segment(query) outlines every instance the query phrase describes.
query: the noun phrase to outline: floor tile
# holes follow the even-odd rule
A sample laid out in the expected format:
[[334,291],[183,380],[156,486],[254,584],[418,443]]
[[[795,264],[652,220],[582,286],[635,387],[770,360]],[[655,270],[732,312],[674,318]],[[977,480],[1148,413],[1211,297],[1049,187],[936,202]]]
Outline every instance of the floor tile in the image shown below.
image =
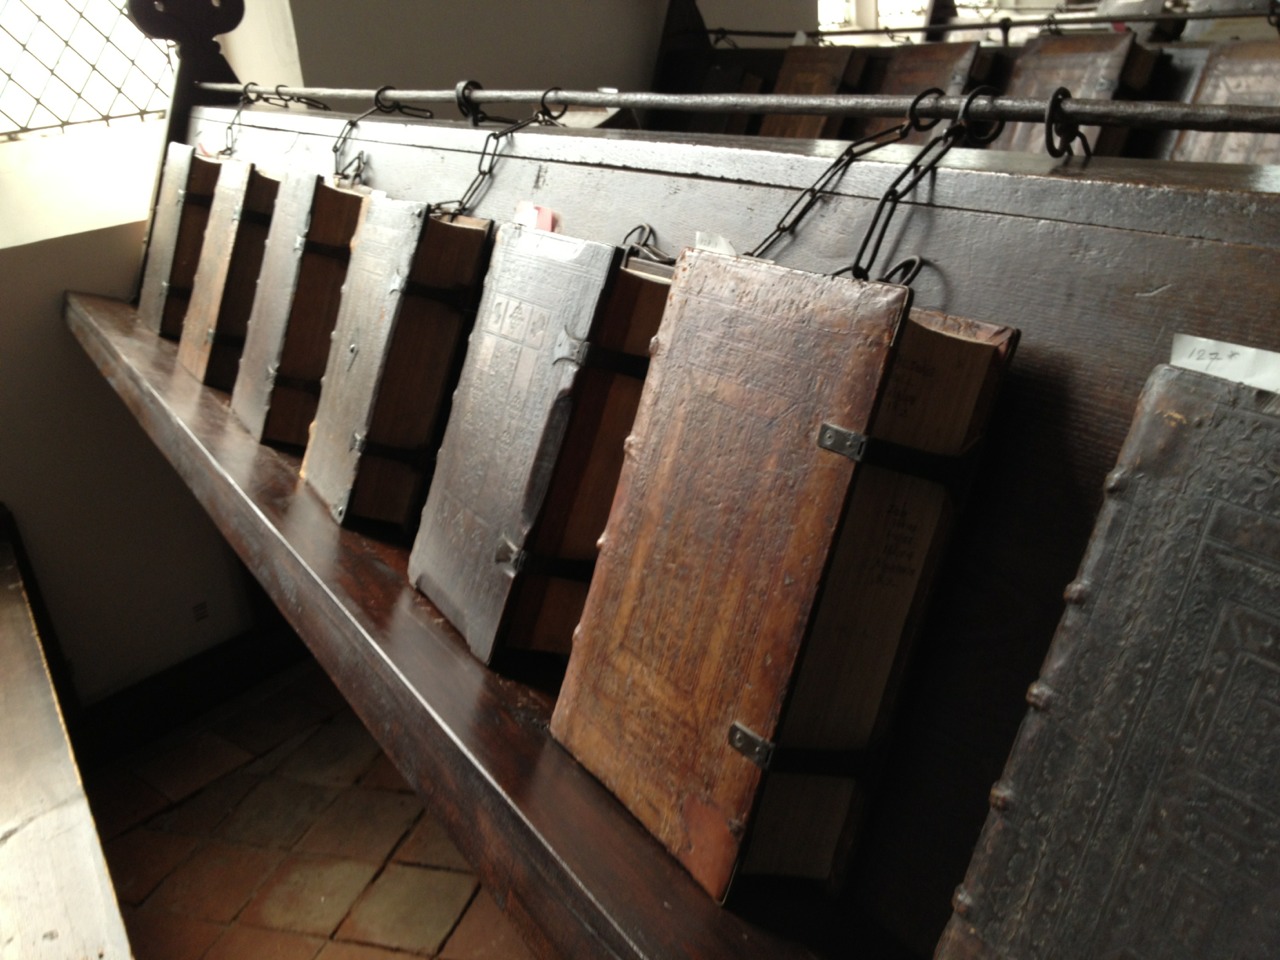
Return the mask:
[[237,771],[216,781],[183,802],[172,807],[149,820],[146,826],[169,833],[200,837],[210,837],[249,792],[260,782],[259,778]]
[[259,757],[243,769],[245,773],[257,776],[266,776],[278,771],[282,764],[308,740],[318,732],[320,725],[314,725],[292,736]]
[[224,738],[256,756],[266,753],[298,734],[321,724],[331,716],[332,710],[295,686],[276,692],[273,696],[245,703],[231,716],[215,725],[213,729]]
[[475,878],[465,874],[392,864],[378,878],[357,903],[339,929],[335,939],[434,955],[456,924],[476,888]]
[[358,944],[344,943],[334,941],[327,943],[318,956],[316,960],[408,960],[421,955]]
[[369,788],[409,793],[413,792],[413,788],[408,784],[385,753],[380,753],[373,764],[360,781],[360,785]]
[[357,718],[349,712],[337,716],[324,725],[281,765],[279,772],[283,775],[311,783],[335,786],[349,786],[368,770],[379,751],[379,747]]
[[377,872],[380,864],[324,857],[292,856],[285,860],[263,884],[239,917],[240,924],[311,934],[328,937],[348,913],[349,909]]
[[198,838],[172,835],[143,828],[136,828],[104,844],[104,850],[118,901],[127,904],[141,904],[167,875],[189,858],[200,842]]
[[156,790],[126,770],[119,768],[97,770],[86,776],[85,788],[100,838],[107,840],[143,822],[169,805],[169,800]]
[[410,834],[395,852],[393,859],[398,862],[470,872],[472,868],[449,838],[440,822],[428,813],[424,814]]
[[204,960],[312,960],[324,944],[324,939],[279,931],[237,926],[230,928],[205,956]]
[[283,857],[281,852],[216,841],[210,841],[161,883],[148,902],[148,906],[154,906],[201,919],[226,923],[234,918]]
[[124,912],[127,934],[136,960],[199,960],[226,929],[220,924],[174,914],[158,909],[145,908]]
[[211,732],[201,732],[177,742],[165,750],[138,762],[133,767],[133,772],[172,801],[182,800],[226,774],[251,761],[254,755]]
[[331,806],[323,812],[294,848],[299,851],[379,862],[384,861],[414,823],[422,809],[421,802],[413,795],[354,787],[339,794]]
[[440,954],[440,960],[533,960],[533,956],[521,937],[490,895],[481,890],[474,899]]
[[337,790],[280,777],[268,777],[252,789],[223,823],[218,833],[226,839],[255,845],[291,848],[336,796]]

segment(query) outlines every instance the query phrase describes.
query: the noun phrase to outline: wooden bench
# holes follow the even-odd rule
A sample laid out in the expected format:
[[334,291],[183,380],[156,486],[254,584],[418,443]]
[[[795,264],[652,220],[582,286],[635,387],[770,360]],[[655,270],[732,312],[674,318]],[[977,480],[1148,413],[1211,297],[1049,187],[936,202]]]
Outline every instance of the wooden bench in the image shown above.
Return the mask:
[[57,960],[73,957],[125,960],[132,956],[100,843],[67,736],[26,591],[19,560],[22,554],[9,513],[0,505],[0,730],[3,740],[0,750],[0,929],[0,957]]

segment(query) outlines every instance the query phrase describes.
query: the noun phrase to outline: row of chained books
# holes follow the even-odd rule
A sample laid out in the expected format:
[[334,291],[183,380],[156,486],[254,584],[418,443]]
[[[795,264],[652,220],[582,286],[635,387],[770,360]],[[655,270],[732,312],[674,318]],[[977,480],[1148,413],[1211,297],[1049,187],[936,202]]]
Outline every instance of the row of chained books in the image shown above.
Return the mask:
[[[183,366],[231,395],[231,407],[259,440],[304,452],[303,477],[339,523],[366,524],[412,543],[408,574],[486,663],[531,650],[567,663],[550,730],[717,899],[750,874],[837,880],[857,838],[914,634],[1018,337],[1015,330],[914,308],[908,288],[815,275],[752,259],[688,249],[668,266],[608,245],[520,226],[432,214],[424,205],[331,187],[311,176],[270,177],[235,161],[211,163],[175,146],[165,170],[139,318],[177,340]],[[1275,811],[1280,595],[1276,395],[1183,370],[1158,368],[1144,395],[1064,616],[965,879],[938,957],[1269,956],[1280,937],[1271,903],[1280,880]]]
[[303,452],[301,475],[338,521],[413,541],[407,571],[485,663],[534,654],[568,663],[550,732],[626,804],[717,899],[739,872],[832,879],[852,845],[914,629],[1018,334],[1014,330],[913,308],[908,287],[816,275],[753,259],[689,249],[669,265],[605,244],[521,226],[432,213],[424,204],[330,186],[311,174],[273,178],[239,160],[211,161],[171,147],[139,311],[142,322],[179,341],[180,363],[206,383],[230,392],[232,410],[260,441]]

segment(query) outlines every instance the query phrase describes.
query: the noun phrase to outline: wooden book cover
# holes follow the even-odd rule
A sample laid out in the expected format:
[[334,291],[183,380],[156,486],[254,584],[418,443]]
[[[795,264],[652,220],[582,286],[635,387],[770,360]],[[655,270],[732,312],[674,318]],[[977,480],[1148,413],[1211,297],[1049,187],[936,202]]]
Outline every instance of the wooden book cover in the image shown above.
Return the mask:
[[793,669],[806,635],[858,464],[843,453],[869,430],[911,291],[904,287],[819,276],[748,259],[687,250],[680,258],[643,393],[593,581],[552,722],[552,733],[627,806],[713,896],[724,897],[735,870],[763,774],[764,744],[775,736]]
[[[1149,83],[1156,56],[1135,43],[1132,33],[1081,33],[1065,35],[1044,35],[1028,41],[1016,61],[1004,93],[1008,97],[1048,99],[1058,87],[1066,87],[1074,98],[1115,100],[1121,92],[1140,92]],[[1007,126],[1004,132],[994,143],[994,148],[1044,153],[1044,123],[1015,123]],[[1096,154],[1109,155],[1119,153],[1127,131],[1121,128],[1083,127],[1083,131]]]
[[202,383],[229,392],[234,386],[262,264],[265,245],[280,181],[258,171],[251,163],[224,160],[214,196],[178,350],[178,361]]
[[146,266],[141,287],[138,311],[139,323],[172,340],[180,336],[198,264],[210,207],[221,167],[220,163],[195,156],[193,147],[172,142],[168,147],[152,223]]
[[621,253],[614,247],[506,223],[498,232],[482,299],[409,563],[409,577],[462,633],[477,656],[486,661],[492,656],[513,581],[526,560],[525,542],[542,506],[572,408],[574,383],[612,271]]
[[[929,88],[939,88],[949,96],[960,96],[980,72],[979,43],[928,43],[880,48],[868,54],[865,68],[857,88],[859,93],[914,96]],[[842,135],[855,139],[893,125],[894,120],[883,118],[849,118],[842,130]],[[939,131],[911,131],[902,142],[912,144],[923,144]]]
[[1267,958],[1280,955],[1280,438],[1280,400],[1278,396],[1189,371],[1160,366],[1149,379],[1115,469],[1107,478],[1106,498],[1040,677],[1028,690],[1028,710],[1001,778],[991,790],[988,818],[936,955],[943,960],[1149,958],[1164,960]]
[[462,217],[429,217],[423,204],[373,197],[353,240],[350,266],[314,427],[303,464],[303,474],[339,521],[359,519],[389,525],[400,533],[411,533],[423,506],[422,495],[430,479],[479,296],[490,247],[491,221]]
[[[846,92],[858,84],[866,59],[855,46],[793,46],[786,49],[773,93],[825,95]],[[832,137],[838,135],[842,117],[794,114],[772,114],[763,117],[759,135],[795,138]]]
[[[1195,104],[1230,104],[1274,107],[1280,100],[1280,44],[1273,39],[1232,43],[1216,46],[1210,51],[1193,98]],[[1175,143],[1171,159],[1189,161],[1270,164],[1280,163],[1280,134],[1218,133],[1203,131],[1181,131]]]
[[514,580],[499,640],[506,647],[539,650],[567,655],[582,611],[623,460],[624,442],[632,427],[647,370],[649,346],[661,323],[672,276],[672,267],[632,258],[615,273],[575,384],[575,400],[545,500],[526,542],[526,555],[551,561],[526,565]]
[[304,449],[315,412],[348,265],[351,241],[363,213],[367,195],[327,186],[315,174],[288,174],[280,186],[268,235],[239,370],[232,395],[232,410],[258,440]]

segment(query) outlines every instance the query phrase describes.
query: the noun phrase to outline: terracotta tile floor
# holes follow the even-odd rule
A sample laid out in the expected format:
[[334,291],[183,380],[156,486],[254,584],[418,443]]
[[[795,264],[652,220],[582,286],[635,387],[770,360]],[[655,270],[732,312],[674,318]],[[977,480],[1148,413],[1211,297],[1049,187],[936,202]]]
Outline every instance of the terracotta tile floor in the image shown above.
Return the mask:
[[86,773],[86,785],[137,960],[392,960],[411,957],[437,957],[441,960],[528,960],[530,953],[460,854],[318,668],[310,662],[289,671],[101,771]]

